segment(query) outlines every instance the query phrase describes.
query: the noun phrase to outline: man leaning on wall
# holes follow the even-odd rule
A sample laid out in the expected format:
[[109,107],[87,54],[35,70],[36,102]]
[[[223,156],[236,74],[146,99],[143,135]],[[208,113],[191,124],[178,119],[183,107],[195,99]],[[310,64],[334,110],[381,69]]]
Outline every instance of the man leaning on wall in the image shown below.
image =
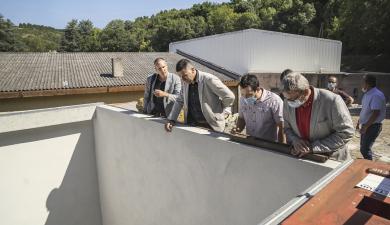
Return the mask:
[[162,58],[158,58],[154,60],[154,65],[156,72],[148,77],[145,86],[143,112],[147,114],[152,114],[159,117],[165,117],[169,115],[176,99],[180,93],[181,89],[181,82],[179,77],[175,74],[168,72],[168,66],[166,60]]
[[256,76],[248,74],[242,77],[239,84],[242,95],[240,99],[239,114],[236,126],[230,131],[233,133],[241,133],[246,127],[246,134],[255,137],[275,142],[285,143],[283,115],[283,100],[276,94],[261,87],[259,82]]
[[351,157],[347,148],[347,143],[352,139],[354,132],[353,122],[347,107],[343,100],[340,96],[326,90],[320,89],[310,86],[308,81],[302,74],[295,72],[291,72],[282,79],[282,90],[285,97],[284,106],[284,111],[285,131],[288,141],[293,145],[291,154],[301,157],[310,153],[324,154],[341,161]]
[[186,59],[181,59],[176,66],[176,70],[183,82],[182,90],[174,105],[172,110],[168,117],[168,120],[164,127],[168,131],[172,131],[172,129],[175,124],[181,110],[184,109],[184,123],[195,126],[199,126],[213,129],[213,130],[222,132],[225,128],[225,119],[231,114],[231,107],[234,101],[235,97],[233,93],[220,79],[213,75],[196,69],[190,61]]

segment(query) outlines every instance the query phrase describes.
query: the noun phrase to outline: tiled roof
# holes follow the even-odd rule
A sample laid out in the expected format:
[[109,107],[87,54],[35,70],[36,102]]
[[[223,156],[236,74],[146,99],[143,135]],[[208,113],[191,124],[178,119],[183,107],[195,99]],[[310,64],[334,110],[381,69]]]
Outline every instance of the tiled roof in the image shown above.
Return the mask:
[[[144,84],[147,76],[155,72],[153,64],[154,59],[161,56],[167,60],[170,72],[174,72],[177,61],[184,57],[175,53],[169,53],[165,52],[161,53],[156,52],[150,53],[126,52],[110,53],[98,52],[92,53],[0,53],[0,92],[33,91],[55,90],[84,88],[128,86]],[[121,57],[124,69],[124,76],[119,78],[115,78],[111,76],[112,71],[111,58]],[[214,74],[223,81],[233,81],[234,79],[220,72],[214,70],[199,63],[194,62],[195,67],[200,70]]]

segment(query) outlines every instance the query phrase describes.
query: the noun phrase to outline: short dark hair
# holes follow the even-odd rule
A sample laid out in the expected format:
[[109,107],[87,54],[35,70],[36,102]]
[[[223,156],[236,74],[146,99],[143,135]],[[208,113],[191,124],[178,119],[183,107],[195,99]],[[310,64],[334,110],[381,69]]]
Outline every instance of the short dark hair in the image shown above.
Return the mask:
[[258,80],[256,76],[254,75],[248,74],[243,76],[242,77],[239,84],[241,86],[239,87],[245,88],[249,86],[251,87],[254,92],[260,85]]
[[363,78],[364,82],[370,86],[371,87],[376,87],[376,77],[372,75],[365,75]]
[[187,59],[186,59],[182,58],[184,59],[179,60],[176,65],[176,72],[178,72],[182,70],[188,66],[189,65],[191,65],[191,61]]
[[284,80],[282,79],[288,74],[292,72],[294,72],[290,69],[286,69],[281,73],[280,78],[280,80]]
[[166,60],[164,58],[160,57],[156,58],[154,61],[154,65],[155,65],[160,61],[162,61],[166,62]]

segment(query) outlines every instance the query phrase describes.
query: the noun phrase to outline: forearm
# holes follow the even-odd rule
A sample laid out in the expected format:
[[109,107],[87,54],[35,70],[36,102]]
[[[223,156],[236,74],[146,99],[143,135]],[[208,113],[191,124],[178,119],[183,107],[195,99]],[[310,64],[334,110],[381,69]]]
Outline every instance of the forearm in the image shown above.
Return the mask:
[[228,95],[225,99],[222,100],[223,108],[225,109],[231,107],[234,102],[235,96],[234,98],[234,94],[233,96]]
[[279,125],[278,128],[278,142],[281,143],[286,143],[286,136],[284,132],[284,128],[283,124],[281,125]]
[[168,100],[170,102],[175,101],[178,96],[178,94],[170,94],[168,92],[166,96],[165,96]]
[[240,117],[237,119],[236,127],[241,131],[245,128],[246,124],[244,119]]
[[348,99],[347,103],[349,104],[353,104],[354,102],[354,98],[350,96]]
[[289,142],[293,143],[301,139],[298,135],[295,134],[293,130],[289,127],[285,127],[284,130],[284,132],[286,136],[287,140],[289,140]]
[[168,115],[167,119],[170,120],[176,121],[179,116],[181,110],[183,106],[183,102],[181,101],[176,101],[174,104],[171,112],[170,115]]
[[148,98],[148,94],[146,94],[146,90],[144,95],[143,102],[143,110],[145,114],[147,110],[147,107],[148,101],[147,101],[149,97]]

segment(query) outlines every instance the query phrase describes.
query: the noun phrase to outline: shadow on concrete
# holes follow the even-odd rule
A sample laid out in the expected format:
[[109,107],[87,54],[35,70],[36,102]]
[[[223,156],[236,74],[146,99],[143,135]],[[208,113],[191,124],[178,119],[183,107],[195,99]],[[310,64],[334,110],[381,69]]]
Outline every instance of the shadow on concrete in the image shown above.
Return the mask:
[[[102,223],[99,194],[96,161],[94,146],[93,126],[91,121],[80,122],[20,131],[11,132],[0,134],[0,146],[5,146],[17,143],[24,143],[59,137],[74,134],[80,133],[80,136],[75,147],[64,177],[59,188],[54,188],[49,195],[46,201],[46,206],[49,213],[45,225],[101,225]],[[52,150],[56,152],[56,146],[52,146]],[[47,168],[49,171],[51,168]]]

